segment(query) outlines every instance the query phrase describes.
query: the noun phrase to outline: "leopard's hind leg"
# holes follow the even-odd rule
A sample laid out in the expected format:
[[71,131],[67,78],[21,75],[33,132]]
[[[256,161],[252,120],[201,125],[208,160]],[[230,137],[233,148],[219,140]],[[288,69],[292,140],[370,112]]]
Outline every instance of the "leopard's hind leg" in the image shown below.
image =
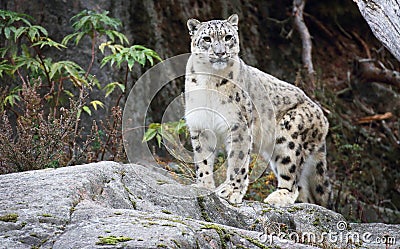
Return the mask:
[[299,187],[299,193],[298,202],[305,202],[317,204],[325,207],[329,207],[331,189],[331,185],[329,179],[327,175],[327,170],[325,142],[316,150],[312,152],[306,160],[302,171],[300,177],[298,185]]

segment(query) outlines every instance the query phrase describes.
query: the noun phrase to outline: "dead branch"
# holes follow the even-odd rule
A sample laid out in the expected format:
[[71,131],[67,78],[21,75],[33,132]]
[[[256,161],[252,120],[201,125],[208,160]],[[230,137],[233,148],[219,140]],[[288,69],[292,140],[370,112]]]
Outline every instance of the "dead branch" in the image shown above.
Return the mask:
[[385,134],[389,137],[393,145],[398,146],[400,146],[400,141],[395,135],[390,128],[386,123],[385,120],[382,120],[381,122],[384,129]]
[[305,4],[305,0],[293,0],[293,7],[294,25],[298,32],[299,32],[302,42],[302,61],[305,68],[306,68],[309,75],[313,75],[315,72],[313,67],[312,58],[312,46],[311,37],[308,29],[304,21],[303,16],[303,12]]
[[379,68],[374,65],[373,61],[369,60],[361,59],[357,59],[355,63],[353,70],[355,71],[355,75],[356,75],[361,79],[365,81],[371,82],[372,81],[384,83],[395,86],[399,88],[400,88],[400,72],[392,70],[389,70],[385,68]]
[[352,34],[358,41],[362,46],[365,51],[366,55],[367,53],[367,58],[369,59],[373,58],[371,57],[371,53],[370,50],[367,44],[357,33],[353,31],[352,33],[351,31]]
[[363,117],[358,119],[357,122],[358,124],[362,124],[369,123],[373,121],[376,121],[388,119],[393,117],[393,114],[391,112],[387,112],[383,114],[378,114],[371,116]]
[[329,41],[333,43],[340,52],[341,53],[343,54],[344,52],[344,44],[343,46],[336,35],[335,37],[335,34],[329,30],[329,28],[324,25],[324,23],[319,20],[314,16],[308,13],[304,12],[303,15],[315,24],[320,31],[326,35],[329,39]]
[[318,28],[322,31],[330,38],[334,38],[335,36],[325,25],[314,16],[308,13],[304,12],[303,15],[308,18],[317,25]]

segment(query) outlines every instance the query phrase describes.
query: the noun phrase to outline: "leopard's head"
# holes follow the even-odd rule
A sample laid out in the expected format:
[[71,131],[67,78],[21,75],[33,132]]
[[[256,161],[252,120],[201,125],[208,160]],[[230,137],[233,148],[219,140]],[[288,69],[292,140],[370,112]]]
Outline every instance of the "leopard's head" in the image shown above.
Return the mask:
[[187,24],[191,38],[191,54],[202,55],[202,59],[208,60],[214,69],[223,69],[227,67],[229,59],[235,59],[239,52],[238,19],[238,14],[234,14],[225,20],[213,20],[205,22],[201,22],[195,19],[188,20]]

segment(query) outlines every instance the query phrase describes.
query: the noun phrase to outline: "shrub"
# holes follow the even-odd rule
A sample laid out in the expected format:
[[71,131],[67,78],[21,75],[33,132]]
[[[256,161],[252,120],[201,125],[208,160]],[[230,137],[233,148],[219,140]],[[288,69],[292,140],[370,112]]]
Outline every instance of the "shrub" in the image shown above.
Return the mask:
[[[90,73],[99,50],[103,55],[106,49],[110,50],[107,56],[103,56],[101,66],[109,65],[118,67],[125,66],[126,76],[136,62],[144,66],[148,61],[152,66],[154,59],[161,60],[157,53],[145,47],[137,45],[124,47],[128,42],[128,38],[117,30],[122,26],[120,20],[109,17],[107,11],[101,13],[85,10],[71,18],[74,32],[66,36],[61,43],[52,40],[43,26],[33,24],[35,19],[27,15],[0,9],[0,36],[3,41],[0,48],[0,78],[5,82],[12,82],[0,87],[0,112],[1,116],[0,127],[0,173],[4,173],[49,167],[59,167],[77,163],[90,162],[100,160],[124,160],[125,156],[123,151],[121,126],[122,116],[120,101],[126,90],[127,77],[124,82],[101,83]],[[111,113],[105,121],[97,122],[94,118],[91,134],[85,137],[82,132],[81,118],[83,114],[88,115],[105,105],[98,99],[90,100],[90,96],[95,87],[104,91],[106,97],[119,88],[121,92],[115,106],[109,107]],[[48,55],[44,55],[44,50],[55,49],[62,51],[68,49],[67,45],[73,41],[77,46],[84,36],[91,39],[91,60],[85,68],[76,62],[69,60],[56,61]],[[108,40],[96,48],[96,43],[101,36]]]

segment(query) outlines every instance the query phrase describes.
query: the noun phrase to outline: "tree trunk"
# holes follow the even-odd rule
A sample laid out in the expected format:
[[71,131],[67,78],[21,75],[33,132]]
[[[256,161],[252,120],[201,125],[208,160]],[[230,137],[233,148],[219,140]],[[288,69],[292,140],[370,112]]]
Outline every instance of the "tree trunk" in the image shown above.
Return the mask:
[[400,4],[399,0],[354,0],[357,4],[360,11],[362,15],[368,24],[371,28],[374,34],[383,44],[395,57],[400,62]]

